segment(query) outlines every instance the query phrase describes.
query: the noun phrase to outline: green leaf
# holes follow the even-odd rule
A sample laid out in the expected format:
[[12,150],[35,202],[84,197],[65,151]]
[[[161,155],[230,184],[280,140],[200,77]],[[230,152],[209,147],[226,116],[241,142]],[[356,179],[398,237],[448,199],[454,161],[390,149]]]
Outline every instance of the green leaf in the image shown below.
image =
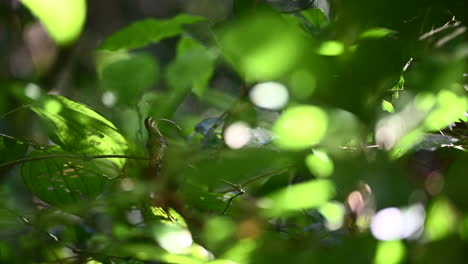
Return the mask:
[[[125,138],[120,134],[112,123],[85,105],[78,103],[61,96],[55,95],[46,95],[39,100],[30,108],[43,120],[47,127],[49,135],[52,141],[61,146],[64,150],[72,153],[76,153],[94,155],[107,155],[111,154],[120,155],[125,155],[128,148]],[[121,168],[125,163],[125,159],[110,159],[117,167]]]
[[154,43],[166,38],[176,36],[184,32],[183,25],[193,24],[198,22],[205,21],[206,18],[184,14],[181,14],[167,20],[148,19],[135,22],[115,33],[103,41],[99,48],[105,50],[126,50],[133,49],[145,46],[149,44]]
[[314,176],[319,177],[328,177],[332,175],[334,170],[334,166],[333,162],[329,157],[326,152],[318,150],[314,150],[313,154],[309,154],[306,158],[305,162],[310,171]]
[[455,93],[448,90],[443,90],[438,93],[435,104],[434,110],[430,112],[424,123],[426,128],[431,131],[437,131],[443,129],[453,122],[458,121],[463,118],[465,113],[468,109],[468,97],[460,96]]
[[320,108],[308,105],[298,106],[292,107],[284,111],[273,127],[273,131],[276,135],[275,143],[282,148],[292,150],[302,150],[319,143],[324,136],[328,126],[328,118],[325,112]]
[[56,43],[60,45],[70,44],[72,42],[79,36],[83,28],[86,16],[86,0],[24,0],[20,2],[27,7],[33,14],[39,18]]
[[108,59],[98,66],[101,87],[106,90],[111,91],[115,96],[118,103],[133,106],[137,103],[144,91],[152,87],[156,83],[158,74],[158,65],[152,56],[145,54],[124,54],[118,53],[114,59]]
[[166,74],[166,79],[173,89],[181,90],[190,89],[199,97],[201,97],[206,89],[214,71],[215,62],[216,56],[209,50],[193,38],[188,37],[184,37],[179,40],[177,48],[177,58],[168,66]]
[[322,28],[328,25],[328,19],[320,8],[310,8],[300,12],[301,15],[309,22],[315,27],[320,28]]
[[245,79],[250,82],[257,81],[269,81],[277,79],[293,69],[300,60],[304,59],[304,54],[301,52],[303,47],[311,44],[311,39],[305,39],[303,33],[297,27],[286,22],[278,14],[263,12],[256,12],[255,14],[238,20],[234,23],[230,24],[221,31],[219,35],[221,49],[224,56]]
[[[87,161],[76,159],[71,160],[66,158],[55,158],[53,159],[47,159],[31,161],[23,164],[21,170],[22,178],[29,190],[42,200],[52,205],[63,207],[73,205],[77,205],[81,202],[91,201],[97,197],[102,191],[106,180],[104,177],[110,178],[116,177],[114,167],[110,161],[103,159]],[[49,155],[63,155],[70,154],[60,149],[57,145],[41,150],[35,150],[28,156],[31,158]]]
[[360,38],[363,39],[376,39],[385,37],[395,32],[395,31],[386,28],[382,28],[376,27],[378,28],[372,28],[367,30],[362,33],[361,32]]
[[291,213],[306,209],[315,208],[325,204],[327,202],[335,195],[335,187],[331,181],[322,179],[320,180],[314,180],[289,186],[270,194],[258,201],[257,205],[261,208],[264,215],[268,217],[282,216]]
[[392,103],[389,102],[385,100],[382,100],[382,105],[381,105],[383,110],[389,113],[394,113],[395,111]]
[[6,135],[0,134],[0,164],[3,163],[9,162],[23,157],[27,150],[29,146],[29,145],[22,141]]
[[159,261],[167,263],[190,264],[201,264],[206,262],[196,258],[189,255],[178,254],[174,254],[170,253],[163,249],[154,245],[154,244],[133,243],[131,244],[126,244],[115,248],[108,253],[114,256],[116,251],[120,256],[124,257],[128,257],[128,256],[147,261]]

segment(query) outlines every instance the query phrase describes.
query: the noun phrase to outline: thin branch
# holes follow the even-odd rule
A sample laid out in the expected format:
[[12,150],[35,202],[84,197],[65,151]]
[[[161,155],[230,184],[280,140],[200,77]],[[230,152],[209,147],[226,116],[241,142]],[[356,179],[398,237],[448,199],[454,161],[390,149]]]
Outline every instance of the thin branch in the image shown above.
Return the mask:
[[234,187],[225,190],[220,192],[221,193],[227,193],[235,191],[238,191],[246,186],[251,183],[255,181],[266,177],[278,175],[288,171],[290,168],[291,167],[287,167],[280,170],[272,172],[261,174],[250,179],[241,184],[235,185],[237,184],[228,184]]
[[46,155],[42,156],[25,158],[7,162],[3,163],[0,164],[0,167],[4,167],[9,166],[20,164],[28,162],[42,160],[60,158],[73,159],[77,159],[87,161],[95,159],[116,158],[120,158],[140,160],[148,160],[148,158],[146,157],[137,156],[119,155],[114,154],[106,155],[89,155],[69,154],[49,154],[51,155]]

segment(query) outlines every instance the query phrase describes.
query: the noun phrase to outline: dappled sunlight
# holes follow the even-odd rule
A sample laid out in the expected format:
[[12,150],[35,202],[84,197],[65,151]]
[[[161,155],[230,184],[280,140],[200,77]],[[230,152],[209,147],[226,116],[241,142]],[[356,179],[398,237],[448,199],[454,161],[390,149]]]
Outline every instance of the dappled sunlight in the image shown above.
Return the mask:
[[308,105],[302,105],[289,108],[284,111],[273,127],[273,131],[277,137],[276,137],[274,141],[279,147],[290,150],[302,150],[312,146],[320,142],[325,135],[328,125],[328,118],[326,113],[319,107]]

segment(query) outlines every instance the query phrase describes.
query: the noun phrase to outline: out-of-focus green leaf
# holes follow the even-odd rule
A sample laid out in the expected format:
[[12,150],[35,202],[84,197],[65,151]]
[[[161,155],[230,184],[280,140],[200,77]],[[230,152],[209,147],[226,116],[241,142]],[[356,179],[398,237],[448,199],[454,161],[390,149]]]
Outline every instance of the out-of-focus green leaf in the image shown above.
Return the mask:
[[460,96],[448,90],[443,90],[438,93],[435,104],[434,109],[425,120],[425,126],[431,131],[437,131],[445,128],[451,123],[463,118],[465,113],[468,109],[468,98],[466,97]]
[[[98,159],[90,161],[85,161],[77,159],[72,160],[65,158],[54,158],[27,162],[22,165],[21,172],[24,182],[32,192],[42,200],[50,204],[62,207],[74,205],[78,205],[82,202],[91,201],[100,194],[103,189],[106,179],[116,177],[116,171],[111,162],[105,159]],[[43,150],[35,150],[30,155],[31,158],[54,154],[54,155],[67,154],[57,146],[53,146]]]
[[158,75],[158,65],[152,56],[145,54],[127,54],[123,57],[122,54],[118,54],[116,59],[108,60],[104,61],[103,65],[98,65],[100,81],[102,88],[113,93],[118,103],[130,106],[134,106],[137,102],[142,94],[145,90],[152,87],[156,82]]
[[257,11],[254,15],[242,18],[234,23],[231,23],[220,32],[220,39],[221,49],[224,56],[247,81],[264,81],[277,79],[288,72],[303,58],[302,48],[306,45],[306,41],[301,33],[299,29],[283,21],[281,17],[272,13]]
[[320,179],[322,180],[313,180],[303,183],[296,184],[288,186],[265,197],[258,201],[257,205],[262,209],[262,213],[267,217],[271,217],[287,215],[301,210],[319,207],[329,201],[335,194],[335,188],[332,181]]
[[276,134],[275,143],[282,148],[292,150],[302,150],[317,144],[324,136],[328,126],[328,118],[325,112],[320,108],[308,105],[298,106],[292,107],[284,111],[273,127],[273,132]]
[[334,165],[332,160],[329,157],[326,152],[318,150],[314,150],[314,152],[306,157],[305,162],[308,168],[313,175],[317,177],[328,177],[333,174],[334,169]]
[[310,8],[300,12],[301,15],[309,22],[315,27],[320,28],[322,28],[328,25],[328,19],[320,8]]
[[184,89],[189,88],[199,97],[201,97],[206,89],[214,71],[214,64],[216,57],[213,53],[193,38],[185,37],[180,39],[177,48],[177,58],[167,67],[166,78],[173,89]]
[[227,217],[217,216],[219,217],[213,217],[207,220],[204,226],[203,235],[203,239],[208,249],[215,250],[221,248],[223,244],[227,242],[231,242],[234,237],[236,229],[236,226],[234,222],[231,218]]
[[24,0],[20,2],[27,7],[31,12],[39,18],[44,25],[51,36],[57,44],[62,45],[70,44],[72,42],[79,36],[83,28],[86,16],[86,0]]
[[428,210],[426,224],[425,222],[424,234],[425,238],[431,241],[439,240],[446,237],[456,230],[457,222],[457,214],[455,210],[447,198],[443,197],[439,197],[432,202]]
[[344,44],[338,41],[325,41],[318,47],[317,52],[319,54],[325,56],[337,56],[343,53],[344,51]]
[[[286,157],[279,152],[267,149],[249,148],[238,150],[227,150],[218,152],[213,157],[213,153],[207,152],[205,157],[204,153],[198,153],[196,156],[184,158],[186,162],[177,166],[186,166],[187,163],[191,165],[183,169],[183,175],[188,179],[198,184],[208,184],[212,186],[225,186],[223,179],[233,183],[241,183],[255,177],[262,175],[269,175],[281,170],[290,165],[289,157]],[[171,157],[172,153],[169,149],[167,159],[181,159],[176,156]],[[174,162],[176,166],[179,163]],[[194,158],[192,161],[190,158]],[[175,166],[171,164],[170,166]]]
[[[3,163],[15,160],[21,158],[26,152],[29,146],[22,141],[6,135],[0,134],[0,164]],[[1,167],[0,170],[2,169]]]
[[[47,126],[50,138],[65,150],[74,153],[94,155],[108,155],[112,154],[121,155],[125,155],[128,148],[125,138],[120,134],[112,123],[85,105],[78,103],[61,96],[55,95],[48,95],[41,98],[30,107],[44,121]],[[125,159],[108,159],[117,166],[121,168],[125,163]]]
[[182,192],[185,200],[187,204],[194,208],[205,211],[209,211],[221,213],[225,207],[226,203],[223,198],[225,198],[223,194],[211,192],[205,189],[201,186],[193,184],[186,184]]
[[373,39],[382,38],[394,33],[394,31],[386,28],[371,28],[361,33],[360,38],[363,39]]
[[[128,256],[133,257],[137,259],[148,261],[160,261],[168,263],[189,264],[202,264],[206,262],[204,260],[198,259],[189,255],[175,254],[170,253],[163,249],[153,244],[134,243],[130,244],[126,244],[114,249],[113,251],[118,253],[121,256]],[[112,254],[115,255],[116,253]]]
[[102,42],[98,49],[107,50],[126,50],[133,49],[145,46],[151,43],[155,43],[165,38],[176,36],[180,34],[184,31],[183,26],[185,25],[197,23],[205,20],[203,17],[195,16],[185,14],[181,14],[167,20],[148,19],[135,22],[113,34]]
[[397,264],[402,263],[406,253],[406,249],[402,241],[396,240],[391,241],[380,241],[378,243],[374,260],[374,264]]

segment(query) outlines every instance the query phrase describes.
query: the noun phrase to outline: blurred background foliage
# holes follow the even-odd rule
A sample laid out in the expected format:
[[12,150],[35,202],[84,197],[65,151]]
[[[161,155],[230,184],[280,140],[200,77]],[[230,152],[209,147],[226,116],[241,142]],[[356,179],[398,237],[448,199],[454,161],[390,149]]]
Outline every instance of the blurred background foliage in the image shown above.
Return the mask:
[[[467,150],[468,144],[468,61],[467,2],[462,0],[437,1],[303,0],[113,0],[8,0],[0,2],[0,263],[210,263],[215,264],[268,263],[465,263],[468,256]],[[175,121],[181,129],[168,122],[158,122],[158,135],[168,142],[167,150],[152,142],[143,122],[147,116]],[[152,149],[164,154],[160,174],[148,162]]]

